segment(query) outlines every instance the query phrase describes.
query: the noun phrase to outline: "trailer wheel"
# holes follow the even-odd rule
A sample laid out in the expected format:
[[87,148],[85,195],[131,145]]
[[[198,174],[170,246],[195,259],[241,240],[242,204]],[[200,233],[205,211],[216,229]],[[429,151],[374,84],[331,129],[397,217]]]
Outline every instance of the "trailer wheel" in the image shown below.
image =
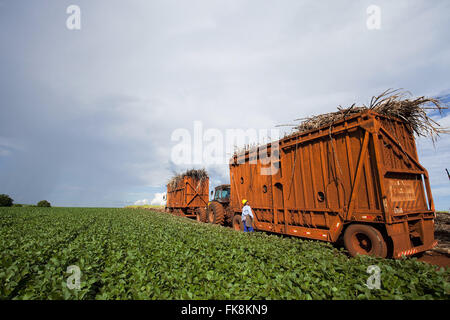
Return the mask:
[[184,216],[182,209],[178,209],[176,212],[176,215],[182,217]]
[[371,255],[383,258],[387,257],[387,246],[382,235],[380,231],[368,225],[358,224],[351,224],[346,230],[344,236],[344,244],[351,256],[356,256],[357,254],[366,255]]
[[223,207],[220,203],[216,202],[211,202],[208,212],[208,221],[209,223],[222,225],[224,221],[225,215],[225,211]]
[[243,224],[241,215],[237,214],[235,215],[234,216],[232,222],[232,226],[234,230],[239,231],[244,231],[244,226]]
[[198,208],[195,213],[196,215],[196,221],[198,222],[202,222],[201,219],[200,213]]
[[196,220],[199,222],[206,222],[206,210],[203,208],[198,208],[196,212]]

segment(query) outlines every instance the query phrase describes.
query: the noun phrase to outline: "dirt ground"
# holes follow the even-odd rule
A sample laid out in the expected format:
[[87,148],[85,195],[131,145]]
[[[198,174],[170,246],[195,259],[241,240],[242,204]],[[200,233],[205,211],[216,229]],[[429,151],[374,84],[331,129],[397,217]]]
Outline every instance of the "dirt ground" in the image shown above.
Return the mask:
[[435,239],[438,240],[438,244],[435,248],[424,253],[418,260],[432,264],[442,267],[450,267],[450,213],[446,212],[438,212],[435,221]]
[[450,266],[450,258],[448,255],[441,253],[433,251],[426,251],[424,255],[417,259],[420,261],[435,265],[441,267],[449,268]]

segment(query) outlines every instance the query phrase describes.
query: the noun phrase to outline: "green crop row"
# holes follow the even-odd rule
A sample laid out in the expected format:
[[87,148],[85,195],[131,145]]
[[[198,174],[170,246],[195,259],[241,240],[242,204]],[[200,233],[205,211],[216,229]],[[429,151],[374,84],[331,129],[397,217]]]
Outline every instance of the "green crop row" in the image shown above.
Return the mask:
[[[391,260],[368,257],[349,258],[340,250],[327,243],[270,235],[263,233],[241,233],[228,228],[206,224],[163,213],[140,209],[60,208],[1,208],[0,213],[0,249],[2,253],[0,264],[0,298],[5,299],[449,299],[449,281],[450,271],[420,262],[413,258],[401,260]],[[82,271],[80,289],[68,289],[67,284],[67,266],[77,265]],[[366,269],[372,265],[379,266],[381,289],[369,289],[366,284],[369,276]]]

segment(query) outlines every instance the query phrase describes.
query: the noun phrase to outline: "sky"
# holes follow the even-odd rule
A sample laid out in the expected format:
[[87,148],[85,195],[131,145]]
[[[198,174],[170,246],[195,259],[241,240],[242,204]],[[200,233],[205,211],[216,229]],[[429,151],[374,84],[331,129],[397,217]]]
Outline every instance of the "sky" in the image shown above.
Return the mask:
[[[0,89],[1,105],[0,128],[0,193],[9,194],[16,203],[35,203],[45,198],[55,206],[86,206],[121,207],[129,204],[158,202],[171,175],[190,167],[174,163],[171,156],[174,146],[173,134],[178,128],[193,133],[195,121],[200,121],[205,129],[268,129],[307,116],[334,111],[338,105],[367,104],[371,97],[389,88],[404,88],[416,96],[444,97],[449,102],[450,80],[449,1],[372,1],[330,1],[203,0],[120,1],[116,0],[22,1],[0,1]],[[450,209],[450,182],[445,171],[450,157],[450,135],[440,137],[434,146],[429,139],[417,139],[420,162],[429,172],[436,209]],[[229,181],[227,164],[205,165],[196,163],[195,167],[206,167],[211,177],[211,187]],[[71,14],[65,11],[71,4],[80,7],[81,30],[66,27]],[[374,4],[380,8],[380,29],[369,30],[367,8]],[[450,127],[450,114],[432,116],[442,125]]]

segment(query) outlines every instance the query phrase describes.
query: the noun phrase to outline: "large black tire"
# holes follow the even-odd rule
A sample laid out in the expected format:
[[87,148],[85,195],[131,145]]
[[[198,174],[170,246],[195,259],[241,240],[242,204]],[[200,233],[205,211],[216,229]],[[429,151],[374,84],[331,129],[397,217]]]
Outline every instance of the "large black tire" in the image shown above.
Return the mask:
[[196,211],[196,220],[199,222],[207,222],[206,219],[206,212],[205,208],[198,208]]
[[224,225],[228,226],[232,226],[232,222],[234,217],[234,213],[230,207],[229,205],[225,210],[225,216]]
[[237,214],[235,215],[234,216],[232,222],[232,228],[237,231],[244,231],[244,226],[241,215]]
[[221,204],[218,202],[214,201],[210,203],[208,210],[208,222],[214,224],[223,225],[225,218],[225,210]]
[[380,231],[373,227],[368,225],[360,224],[351,224],[346,230],[344,236],[344,244],[347,250],[351,256],[356,256],[357,254],[366,255],[371,255],[383,258],[387,257],[387,245]]

